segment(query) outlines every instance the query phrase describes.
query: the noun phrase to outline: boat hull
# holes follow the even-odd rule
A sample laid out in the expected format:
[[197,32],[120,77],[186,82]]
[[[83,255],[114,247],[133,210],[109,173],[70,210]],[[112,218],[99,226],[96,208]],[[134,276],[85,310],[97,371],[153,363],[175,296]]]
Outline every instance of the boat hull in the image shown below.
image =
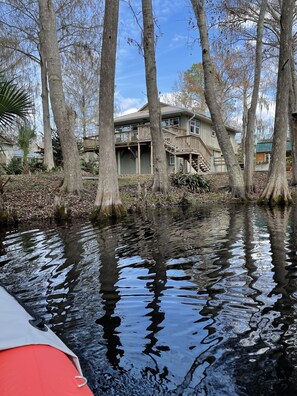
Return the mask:
[[85,383],[85,380],[80,374],[75,366],[67,355],[61,351],[48,345],[29,345],[20,347],[8,349],[0,352],[0,395],[11,396],[21,395],[26,396],[90,396],[93,394]]
[[87,385],[82,373],[78,358],[46,325],[42,320],[38,318],[0,284],[0,314],[1,320],[0,343],[0,396],[89,396],[94,395]]

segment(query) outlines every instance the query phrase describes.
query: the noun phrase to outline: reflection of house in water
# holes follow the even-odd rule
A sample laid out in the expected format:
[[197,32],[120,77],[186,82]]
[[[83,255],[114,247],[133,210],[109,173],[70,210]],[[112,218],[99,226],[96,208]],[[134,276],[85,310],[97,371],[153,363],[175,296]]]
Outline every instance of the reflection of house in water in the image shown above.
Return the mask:
[[[168,172],[176,172],[182,169],[189,172],[196,172],[203,173],[211,171],[216,172],[226,171],[226,167],[210,117],[201,114],[197,114],[190,110],[161,103],[162,127],[167,156]],[[121,116],[116,118],[114,122],[115,128],[115,144],[118,172],[120,174],[152,174],[153,172],[150,125],[148,106],[147,104],[138,111],[131,114]],[[84,147],[85,155],[90,157],[90,153],[98,151],[99,137],[98,136],[90,136],[84,139]],[[238,131],[234,128],[227,126],[227,130],[233,147],[237,152],[237,144],[235,140],[235,136]]]

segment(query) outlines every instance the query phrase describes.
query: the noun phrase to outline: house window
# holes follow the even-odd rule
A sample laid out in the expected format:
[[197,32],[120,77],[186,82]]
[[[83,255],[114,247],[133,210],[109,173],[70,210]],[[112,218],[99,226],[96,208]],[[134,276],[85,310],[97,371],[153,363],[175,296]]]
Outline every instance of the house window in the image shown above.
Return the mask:
[[170,166],[174,166],[175,164],[175,156],[171,154],[169,154],[169,164]]
[[162,121],[162,127],[169,127],[167,126],[179,127],[180,125],[180,121],[179,117],[174,117],[176,118],[172,118],[164,119]]
[[129,132],[133,131],[137,131],[137,124],[133,124],[131,125],[125,125],[119,126],[115,128],[115,133]]
[[193,120],[190,120],[190,133],[191,133],[195,134],[200,135],[200,121],[195,119],[191,119]]

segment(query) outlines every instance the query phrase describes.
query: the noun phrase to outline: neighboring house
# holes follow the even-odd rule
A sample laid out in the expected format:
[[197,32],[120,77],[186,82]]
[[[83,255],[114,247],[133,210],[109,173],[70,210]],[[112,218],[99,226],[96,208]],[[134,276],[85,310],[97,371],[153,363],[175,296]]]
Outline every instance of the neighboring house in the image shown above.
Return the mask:
[[[43,159],[43,149],[42,145],[37,144],[36,142],[32,142],[30,145],[29,150],[30,150],[27,158],[29,161],[33,160],[37,160],[42,161]],[[14,146],[13,153],[13,157],[16,158],[23,159],[24,155],[23,150],[18,147],[19,146]]]
[[[211,119],[203,115],[194,113],[190,110],[161,103],[162,127],[167,155],[168,170],[170,173],[177,172],[181,169],[186,172],[219,172],[226,171],[226,168],[214,129],[213,130]],[[139,111],[126,115],[115,118],[114,122],[115,128],[115,144],[118,172],[120,174],[148,174],[153,173],[153,169],[148,105],[146,104]],[[91,136],[84,139],[84,151],[87,153],[98,151],[98,136]],[[231,142],[236,152],[237,146],[235,135],[239,131],[231,127],[227,127]]]
[[5,165],[6,165],[9,163],[13,156],[13,142],[8,138],[0,134],[0,164]]
[[[36,152],[31,150],[28,155],[28,160],[41,160],[43,159],[43,155],[39,152]],[[23,159],[24,155],[23,150],[17,147],[13,149],[13,157],[16,158]]]
[[[268,139],[257,142],[256,147],[256,170],[268,170],[271,159],[272,147],[272,139]],[[286,155],[287,157],[291,156],[292,147],[292,143],[288,139],[286,147]]]

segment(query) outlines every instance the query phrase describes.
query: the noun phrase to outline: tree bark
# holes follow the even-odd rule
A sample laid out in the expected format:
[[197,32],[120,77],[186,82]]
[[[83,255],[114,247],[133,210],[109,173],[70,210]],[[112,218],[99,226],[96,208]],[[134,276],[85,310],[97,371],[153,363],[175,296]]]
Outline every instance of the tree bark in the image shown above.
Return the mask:
[[213,69],[210,52],[210,48],[208,34],[207,30],[204,0],[191,0],[200,34],[200,40],[202,51],[202,59],[204,72],[205,92],[206,101],[210,112],[212,121],[214,126],[219,144],[227,167],[229,178],[229,183],[231,191],[233,197],[244,199],[246,198],[244,185],[244,181],[242,173],[236,157],[227,131],[225,127],[218,103],[216,99],[215,85]]
[[159,98],[157,86],[157,76],[155,56],[155,48],[154,25],[152,6],[152,0],[142,0],[143,26],[143,41],[147,94],[150,119],[150,128],[152,141],[153,159],[153,169],[154,177],[152,190],[155,192],[159,191],[166,194],[168,191],[168,180],[167,161],[161,122],[161,114]]
[[126,213],[121,201],[119,191],[117,169],[115,150],[114,123],[114,101],[115,79],[116,51],[118,26],[119,4],[119,0],[105,0],[105,6],[104,23],[101,58],[100,77],[99,108],[99,179],[94,211],[91,217],[95,220],[104,217],[118,217],[122,216]]
[[[247,124],[248,104],[248,90],[246,82],[245,81],[244,85],[242,97],[243,97],[242,100],[243,105],[242,106],[242,131],[241,144],[241,148],[243,161],[245,164],[245,144],[247,128]],[[244,80],[246,81],[246,77]]]
[[293,56],[291,58],[291,86],[289,100],[289,111],[290,133],[292,145],[292,185],[297,185],[297,86],[296,75],[295,64]]
[[52,0],[38,0],[39,8],[39,19],[41,32],[40,37],[45,39],[44,45],[46,52],[47,65],[51,102],[55,123],[57,127],[61,143],[63,157],[64,171],[64,180],[62,190],[72,193],[74,192],[79,194],[83,187],[81,174],[79,153],[74,133],[70,126],[67,108],[63,90],[61,66],[57,39],[56,18]]
[[41,92],[43,115],[44,142],[44,156],[43,163],[46,169],[50,170],[54,168],[54,162],[51,131],[50,120],[49,100],[48,83],[47,73],[46,60],[44,48],[44,38],[40,38],[40,58],[41,80]]
[[290,91],[291,73],[292,41],[292,26],[295,3],[295,0],[287,0],[282,2],[280,24],[281,31],[280,36],[280,48],[278,70],[276,104],[274,130],[272,149],[272,156],[269,171],[268,180],[266,186],[259,199],[260,203],[266,203],[270,205],[276,205],[280,204],[285,205],[290,204],[292,200],[289,190],[286,172],[286,147],[288,123],[289,91]]
[[256,113],[258,101],[260,84],[262,64],[262,51],[263,43],[264,23],[264,19],[268,0],[262,0],[261,5],[257,27],[256,55],[255,62],[254,78],[253,89],[250,107],[249,107],[248,111],[247,128],[245,142],[245,158],[244,177],[246,193],[248,194],[253,192],[253,184],[254,162],[254,137],[256,117]]

